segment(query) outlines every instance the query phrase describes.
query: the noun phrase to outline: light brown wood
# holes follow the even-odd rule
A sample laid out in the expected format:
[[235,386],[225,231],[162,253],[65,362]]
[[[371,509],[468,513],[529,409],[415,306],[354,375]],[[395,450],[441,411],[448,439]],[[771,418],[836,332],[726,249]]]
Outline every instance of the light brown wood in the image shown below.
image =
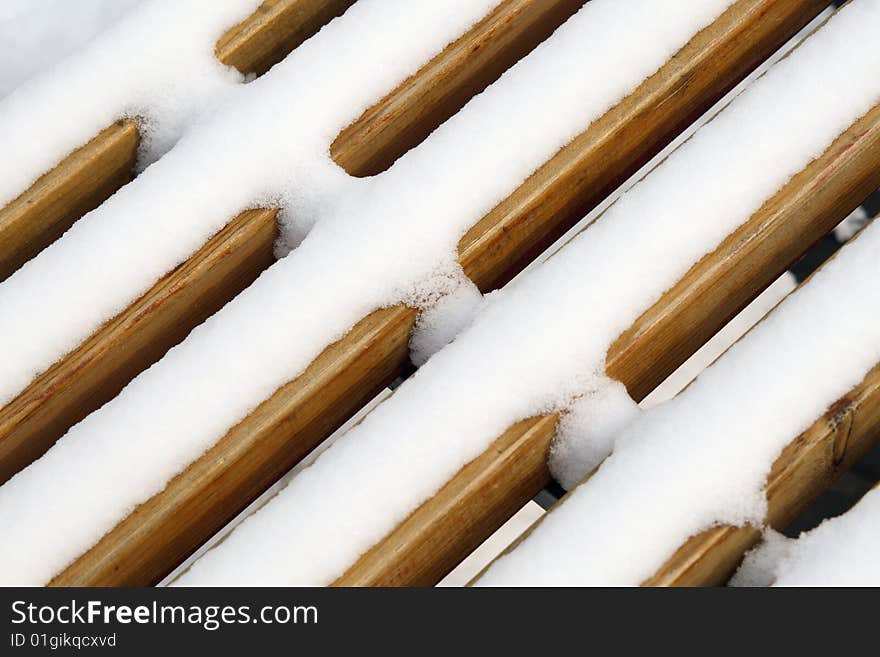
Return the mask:
[[[0,282],[58,238],[78,219],[99,205],[132,178],[140,139],[137,120],[125,119],[116,122],[68,156],[18,197],[0,210]],[[317,31],[324,23],[343,11],[354,0],[266,0],[252,16],[233,28],[218,41],[216,53],[219,60],[246,73],[261,73],[286,56],[294,47]]]
[[[840,136],[827,151],[788,183],[739,229],[696,265],[609,348],[606,359],[606,374],[624,383],[635,400],[640,400],[778,275],[822,235],[844,218],[880,185],[880,105]],[[439,493],[419,507],[397,528],[369,550],[337,582],[346,585],[406,585],[435,583],[509,518],[500,509],[517,509],[551,481],[546,467],[547,449],[557,417],[548,415],[519,422],[494,443],[492,447],[459,472]],[[511,443],[523,445],[518,457],[535,469],[525,471],[506,463],[507,454],[498,446]],[[730,541],[731,552],[748,543],[748,537],[740,535]],[[798,497],[809,498],[809,491],[788,488]],[[852,444],[845,453],[860,451]],[[805,459],[804,453],[797,451],[797,459]]]
[[[276,455],[301,455],[338,423],[325,421],[323,435],[299,424],[303,416],[323,417],[343,407],[349,413],[382,382],[375,368],[353,368],[346,354],[376,351],[388,355],[379,372],[399,371],[406,361],[405,346],[414,316],[411,310],[398,307],[370,317],[383,323],[376,342],[366,348],[355,330],[322,354],[324,379],[298,379],[276,392],[264,405],[271,413],[279,442],[258,440],[260,428],[267,421],[254,414],[231,431],[212,451],[194,463],[164,491],[138,509],[60,575],[55,583],[80,584],[146,584],[166,573],[236,512],[245,507],[279,470],[267,476],[261,465],[250,467],[240,459],[224,456],[242,442],[249,445],[248,463],[273,463]],[[609,125],[637,122],[639,139],[623,140],[612,158],[604,148],[591,149],[606,124],[597,121],[579,143],[591,153],[590,157],[573,158],[570,165],[555,164],[559,173],[568,172],[569,180],[625,180],[635,169],[651,154],[663,146],[686,121],[669,119],[666,108],[673,104],[684,112],[709,105],[828,3],[811,0],[740,0],[724,17],[697,37],[698,49],[691,45],[636,91],[634,96],[612,110]],[[519,201],[494,215],[505,227],[495,231],[486,225],[459,244],[459,258],[469,276],[482,289],[490,289],[528,259],[525,250],[548,238],[548,225],[557,230],[578,218],[569,213],[576,204],[565,200],[584,193],[581,183],[558,185],[534,183],[551,170],[542,170],[517,192]],[[450,564],[458,558],[460,549],[512,509],[510,501],[489,496],[485,505],[474,507],[474,516],[463,525],[467,539],[452,541],[447,547],[451,556],[441,563]],[[334,405],[323,405],[324,395],[305,396],[287,395],[284,390],[298,390],[308,380],[315,390],[339,379],[353,392]],[[543,201],[559,210],[534,218]],[[527,486],[529,496],[546,475],[536,475]],[[532,442],[512,440],[515,455]],[[491,506],[497,515],[481,521],[479,516]],[[130,559],[139,564],[137,571],[121,565]],[[542,431],[533,431],[534,444],[541,444]],[[216,477],[196,476],[215,467]],[[542,455],[533,462],[543,463],[544,447],[533,451]],[[609,170],[595,178],[594,169]],[[353,398],[359,401],[348,406],[342,403]],[[506,241],[504,232],[518,236]],[[557,157],[568,158],[572,154],[564,151]],[[752,27],[744,31],[741,20]],[[706,70],[712,71],[705,80],[702,76]]]
[[406,82],[367,111],[353,124],[341,132],[331,146],[331,157],[351,175],[366,176],[378,174],[386,169],[401,155],[422,141],[439,125],[455,113],[471,98],[497,79],[507,68],[526,55],[583,5],[584,0],[505,0],[481,21],[422,68]]
[[33,381],[22,393],[0,411],[0,484],[42,454],[72,425],[111,399],[137,374],[160,358],[169,348],[183,339],[193,327],[202,322],[248,285],[273,262],[272,244],[276,234],[275,213],[264,209],[244,212],[212,238],[191,258],[158,281],[154,287],[51,368]]
[[243,72],[261,75],[282,59],[334,18],[341,15],[353,4],[355,0],[265,0],[249,18],[226,32],[217,42],[215,53],[219,60]]
[[[169,304],[166,297],[168,285],[161,281],[130,308],[95,333],[90,340],[33,381],[30,387],[0,412],[0,484],[47,450],[71,425],[108,400],[134,376],[154,362],[211,313],[193,313],[187,304]],[[353,163],[368,156],[372,149],[388,154],[409,141],[415,124],[424,127],[440,113],[456,108],[477,83],[498,74],[498,70],[577,8],[575,0],[506,0],[486,20],[482,21],[347,129],[346,137],[337,139],[334,145],[337,161]],[[218,57],[243,67],[251,67],[268,52],[266,43],[297,33],[294,26],[306,27],[351,3],[308,0],[267,1],[250,19],[228,33],[218,44]],[[235,251],[241,248],[239,232],[220,233],[234,242],[195,253],[184,267],[191,273],[188,283],[191,290],[213,289],[212,313],[241,290],[239,285],[218,286],[214,269],[199,264],[210,253],[216,262],[218,254],[225,254],[222,267],[242,270],[226,274],[247,282],[257,276],[250,261],[236,260]],[[35,229],[31,199],[23,197],[20,204],[24,209],[13,233],[22,236],[22,228]],[[92,173],[108,150],[89,146],[82,159],[84,174]],[[248,236],[257,242],[247,247],[255,252],[268,253],[274,233],[259,229]],[[114,128],[113,136],[123,132],[133,140],[132,149],[137,148],[136,122],[127,121]],[[121,333],[114,327],[127,323],[126,316],[138,316],[138,330]],[[55,169],[46,176],[61,179],[64,185],[75,184],[75,179]],[[58,195],[50,191],[38,191],[39,202],[60,202]],[[141,308],[163,309],[162,313],[142,312]],[[266,268],[272,261],[262,258],[260,264]],[[127,171],[127,159],[119,164]],[[307,22],[304,11],[314,18]],[[240,216],[233,223],[247,221]],[[0,219],[0,246],[3,223]],[[86,360],[80,354],[93,354]],[[462,53],[477,53],[465,58]]]
[[82,147],[70,154],[63,162],[41,177],[21,195],[0,210],[0,283],[25,263],[63,234],[78,218],[95,208],[131,179],[140,138],[136,121],[128,119],[116,122]]

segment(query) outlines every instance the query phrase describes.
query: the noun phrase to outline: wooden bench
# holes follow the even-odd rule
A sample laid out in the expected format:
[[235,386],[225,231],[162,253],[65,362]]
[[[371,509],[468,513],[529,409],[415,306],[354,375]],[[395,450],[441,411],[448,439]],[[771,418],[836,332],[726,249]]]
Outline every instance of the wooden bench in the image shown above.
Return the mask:
[[[52,585],[148,585],[163,578],[408,367],[408,342],[418,311],[401,305],[373,311],[316,358],[305,372],[276,391],[210,449],[52,580]],[[458,260],[465,273],[483,293],[500,288],[650,160],[830,3],[817,0],[738,0],[638,88],[594,122],[470,228],[458,243]],[[635,401],[644,397],[880,185],[880,107],[876,107],[838,137],[830,148],[793,178],[714,251],[701,260],[615,341],[607,356],[606,375],[624,383]],[[277,209],[261,208],[242,212],[192,256],[48,370],[0,411],[0,483],[42,455],[73,425],[116,395],[127,384],[272,265]],[[334,582],[339,585],[430,585],[437,582],[551,481],[546,458],[559,418],[551,414],[517,422]],[[353,177],[379,174],[531,50],[580,7],[580,0],[506,0],[338,135],[330,148],[334,161]],[[139,141],[137,121],[128,118],[109,127],[63,161],[0,212],[0,278],[5,278],[131,178]],[[782,527],[873,443],[880,418],[880,373],[876,371],[791,445],[777,462],[768,486],[771,525]],[[263,73],[353,2],[328,0],[267,0],[255,14],[217,42],[217,59],[244,72]],[[755,529],[720,527],[690,539],[647,584],[723,583],[757,536]]]

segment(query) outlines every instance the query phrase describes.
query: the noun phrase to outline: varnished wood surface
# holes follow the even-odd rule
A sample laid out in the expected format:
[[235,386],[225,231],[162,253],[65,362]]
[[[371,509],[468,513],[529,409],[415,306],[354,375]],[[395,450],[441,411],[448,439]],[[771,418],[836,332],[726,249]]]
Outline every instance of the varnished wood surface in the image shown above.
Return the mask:
[[225,33],[217,42],[215,53],[220,61],[245,73],[262,75],[307,39],[319,31],[326,23],[345,12],[356,0],[265,0],[251,16]]

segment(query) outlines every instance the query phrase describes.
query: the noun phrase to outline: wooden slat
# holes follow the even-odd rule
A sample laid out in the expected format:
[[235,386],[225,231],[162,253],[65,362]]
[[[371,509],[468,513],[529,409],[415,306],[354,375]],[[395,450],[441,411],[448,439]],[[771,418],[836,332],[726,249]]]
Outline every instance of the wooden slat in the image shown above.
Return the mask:
[[[184,267],[191,301],[199,290],[212,290],[210,301],[195,307],[180,303],[168,304],[169,283],[164,279],[118,317],[97,331],[88,341],[35,380],[24,392],[0,412],[0,484],[43,453],[74,423],[113,397],[131,378],[157,360],[195,326],[240,291],[244,285],[217,286],[224,276],[248,283],[259,273],[249,260],[238,258],[242,236],[238,231],[220,233],[221,242],[195,253]],[[414,125],[421,130],[442,113],[455,110],[479,82],[498,75],[500,66],[505,66],[576,9],[581,0],[506,0],[489,16],[431,60],[424,68],[355,122],[334,144],[336,160],[352,167],[369,158],[373,143],[380,154],[396,153],[413,136]],[[249,57],[260,48],[247,46],[266,30],[275,36],[288,33],[287,27],[297,15],[296,8],[324,6],[330,12],[328,2],[267,2],[265,14],[259,13],[221,40],[223,57],[234,57],[242,65],[257,61]],[[275,212],[267,210],[260,217],[260,229],[248,232],[250,252],[268,253],[275,233],[262,226]],[[130,133],[135,148],[137,140],[136,123],[128,121],[113,130]],[[234,220],[233,225],[254,222],[254,215],[248,212]],[[210,256],[213,262],[223,262],[215,271],[200,261]],[[87,173],[96,161],[84,158]],[[270,265],[271,259],[259,259],[262,269]],[[137,317],[137,331],[130,326],[132,317]]]
[[360,176],[375,175],[385,170],[401,155],[422,141],[440,124],[454,114],[471,98],[497,79],[505,70],[528,53],[582,6],[585,0],[506,0],[461,38],[445,49],[442,56],[433,59],[405,84],[400,86],[380,103],[369,109],[357,121],[341,132],[331,146],[331,157],[351,175]]
[[217,42],[215,53],[219,60],[246,73],[263,74],[334,18],[342,15],[356,0],[265,0],[249,18],[225,33]]
[[[734,86],[829,4],[826,0],[739,0],[709,27],[694,38],[661,69],[611,111],[600,118],[532,176],[520,188],[473,227],[462,239],[459,250],[477,254],[484,250],[493,253],[492,258],[462,256],[462,264],[486,290],[502,286],[613,191]],[[479,243],[483,248],[464,248]]]
[[232,297],[246,287],[274,261],[272,246],[276,233],[275,212],[256,209],[240,215],[204,245],[194,256],[165,276],[149,291],[34,381],[8,405],[0,409],[0,484],[42,454],[72,425],[111,399],[137,374],[159,359],[168,349],[182,340],[192,328],[214,313]]
[[[0,282],[58,238],[79,218],[99,205],[132,178],[140,138],[136,119],[117,121],[63,160],[18,197],[0,210]],[[231,30],[218,41],[216,53],[219,60],[246,73],[260,73],[285,57],[290,51],[355,0],[266,0],[253,15]]]
[[[822,156],[802,171],[714,251],[698,263],[608,348],[605,374],[624,383],[632,397],[638,401],[660,383],[761,290],[778,277],[805,250],[840,221],[880,185],[880,105],[841,135]],[[521,421],[496,440],[478,459],[461,470],[450,482],[361,558],[336,583],[340,585],[429,585],[435,583],[497,529],[508,517],[551,481],[546,462],[557,416],[552,415]],[[517,455],[535,468],[526,472],[510,466],[509,445],[516,445]]]
[[[880,441],[880,363],[866,375],[860,383],[830,406],[820,418],[787,445],[775,462],[768,477],[766,491],[768,511],[765,523],[781,532],[817,497],[872,447]],[[731,577],[746,551],[760,541],[761,531],[754,527],[719,526],[690,538],[642,585],[649,586],[707,586],[723,584]]]
[[96,207],[131,179],[140,138],[136,120],[127,119],[116,122],[82,147],[72,153],[53,169],[39,178],[30,188],[0,210],[0,283],[25,263],[63,234],[77,219]]
[[378,311],[363,320],[342,340],[324,351],[299,378],[283,387],[222,438],[214,447],[169,483],[161,493],[139,507],[100,541],[98,545],[57,576],[50,585],[142,585],[156,582],[242,508],[242,500],[251,501],[309,452],[313,446],[343,423],[396,376],[399,362],[406,357],[409,331],[416,312],[393,308]]
[[[54,584],[150,584],[169,572],[201,542],[246,506],[264,486],[326,435],[407,362],[405,347],[416,314],[410,308],[394,307],[368,316],[340,341],[326,350],[305,374],[280,389],[255,412],[230,431],[217,446],[194,463],[157,495],[132,514],[58,576]],[[577,142],[587,153],[579,157],[566,148],[514,193],[514,199],[491,213],[504,228],[495,230],[483,220],[482,227],[459,243],[459,259],[471,279],[483,290],[490,289],[527,259],[526,251],[581,217],[572,210],[589,198],[598,203],[600,191],[584,192],[585,188],[627,178],[652,154],[660,150],[672,136],[672,126],[685,123],[670,116],[670,106],[690,114],[694,107],[706,107],[724,95],[733,85],[828,4],[812,0],[739,0],[721,19],[698,35],[687,47],[602,120],[595,122]],[[466,554],[473,539],[479,542],[513,507],[508,498],[489,497],[472,518],[466,504],[460,506],[467,540],[453,536],[443,547],[452,554],[449,563]],[[630,122],[637,124],[638,139],[623,140],[611,158],[606,144]],[[543,469],[545,449],[537,430],[535,440],[509,441],[542,456],[532,461]],[[523,501],[537,490],[547,477],[539,472],[521,492]],[[331,391],[334,386],[344,386],[346,394],[293,394],[300,389]],[[353,353],[369,359],[370,366],[353,366]],[[499,479],[512,491],[515,483],[500,472]],[[419,533],[426,541],[445,541],[428,532]],[[569,184],[553,185],[554,175],[567,177]],[[323,416],[340,409],[346,410],[328,422]],[[362,336],[367,329],[376,338],[367,345]],[[268,475],[266,468],[277,461],[284,464]],[[248,453],[248,458],[227,458],[226,453]],[[138,571],[124,567],[127,562],[139,563]],[[556,209],[548,214],[537,210],[546,205]],[[415,571],[407,581],[424,581]],[[212,477],[194,475],[214,469]],[[503,237],[505,231],[516,236],[508,241]]]

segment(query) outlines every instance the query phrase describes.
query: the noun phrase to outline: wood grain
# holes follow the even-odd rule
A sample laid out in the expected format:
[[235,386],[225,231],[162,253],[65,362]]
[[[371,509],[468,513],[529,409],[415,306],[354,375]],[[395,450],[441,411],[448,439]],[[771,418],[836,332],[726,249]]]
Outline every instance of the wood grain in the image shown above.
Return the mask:
[[[783,529],[840,475],[880,440],[880,364],[872,369],[862,382],[835,403],[809,428],[790,443],[773,465],[767,484],[768,515],[767,524],[779,530]],[[726,582],[739,564],[745,552],[760,539],[760,530],[753,527],[720,526],[701,533],[685,542],[644,585],[651,586],[698,586],[717,585]]]
[[[114,123],[64,159],[19,196],[0,210],[0,282],[58,238],[78,219],[98,206],[133,177],[140,138],[137,119],[125,119]],[[286,56],[294,47],[351,4],[354,0],[266,0],[253,15],[229,31],[217,42],[216,53],[219,60],[246,73],[261,73]]]
[[0,283],[25,263],[63,234],[78,218],[95,208],[131,179],[140,138],[136,120],[127,119],[116,122],[86,144],[69,155],[64,161],[42,176],[27,190],[0,210]]
[[[640,400],[677,367],[823,234],[830,230],[880,185],[880,106],[876,107],[837,139],[824,154],[796,176],[712,253],[706,256],[610,346],[606,359],[606,374],[625,383],[633,399]],[[366,586],[423,585],[435,583],[508,519],[503,510],[516,510],[551,481],[546,465],[552,429],[559,417],[553,415],[523,420],[512,427],[484,453],[457,473],[441,491],[414,511],[404,522],[366,553],[337,581],[341,584]],[[825,464],[798,448],[787,458],[804,471],[790,480],[786,500],[809,499],[813,491],[798,485],[811,480],[826,485],[829,474],[809,476],[810,468],[816,469]],[[503,445],[518,444],[518,457],[527,464],[525,471],[506,462],[509,458]],[[748,543],[749,537],[739,534],[727,542],[729,554]],[[852,444],[845,453],[860,451]],[[832,449],[826,441],[822,449]]]
[[505,0],[480,22],[423,67],[406,82],[364,113],[357,121],[341,132],[331,146],[331,157],[352,176],[374,176],[385,170],[401,155],[422,141],[439,125],[454,114],[471,98],[497,79],[507,68],[526,55],[583,5],[584,0]]
[[172,346],[183,340],[192,328],[202,322],[248,285],[274,261],[272,246],[276,234],[275,211],[255,210],[241,214],[220,231],[187,261],[164,276],[146,293],[60,361],[34,380],[20,395],[0,410],[0,484],[41,455],[71,426],[115,396],[132,378],[155,362]]
[[[364,343],[356,329],[321,355],[321,377],[294,380],[263,404],[272,411],[273,440],[259,440],[265,421],[257,413],[245,419],[212,450],[190,466],[167,489],[143,505],[68,568],[53,582],[69,584],[146,584],[157,580],[254,498],[282,469],[266,474],[265,467],[292,454],[296,457],[284,461],[284,469],[344,419],[339,415],[353,412],[381,383],[381,377],[390,377],[406,363],[406,343],[414,318],[414,312],[400,306],[362,320],[381,322],[375,342]],[[612,158],[605,149],[592,147],[604,130],[598,121],[579,142],[592,156],[572,159],[578,163],[564,167],[557,160],[556,171],[572,171],[573,180],[625,180],[647,157],[645,143],[651,153],[662,147],[687,120],[671,120],[664,109],[671,103],[686,113],[711,104],[726,93],[732,85],[828,3],[809,0],[740,0],[718,21],[694,39],[703,47],[686,50],[699,61],[692,64],[681,53],[612,112],[612,126],[635,120],[640,137],[622,141]],[[528,259],[527,250],[547,239],[549,227],[569,226],[575,217],[569,212],[579,204],[567,199],[584,196],[583,182],[560,185],[534,182],[550,175],[547,169],[526,182],[515,203],[493,215],[504,227],[494,230],[483,221],[480,230],[466,236],[459,245],[459,257],[468,275],[483,289],[490,289]],[[514,504],[503,493],[519,484],[508,479],[494,487],[483,503],[462,510],[465,519],[460,535],[443,544],[444,556],[434,550],[412,581],[428,581],[462,556],[462,552],[510,511]],[[543,432],[530,430],[531,440],[510,440],[516,460],[531,444],[535,471],[544,467]],[[295,395],[307,383],[314,391],[335,381],[350,391],[329,405],[332,394]],[[371,351],[387,355],[379,367],[352,367],[351,353],[371,358]],[[528,481],[521,495],[531,495],[547,477],[540,473]],[[225,456],[246,444],[247,460]],[[700,76],[711,60],[716,82]],[[340,418],[318,429],[318,420],[328,415]],[[545,203],[557,210],[536,213]],[[744,30],[738,21],[746,21],[755,31]],[[315,417],[314,424],[301,424],[304,417]],[[562,151],[557,157],[572,158],[572,151]],[[131,560],[139,564],[135,570],[123,564]],[[430,542],[428,531],[418,534]],[[455,490],[470,491],[473,487],[463,486]],[[607,169],[601,176],[590,172]]]
[[216,57],[222,62],[236,68],[241,72],[262,75],[334,18],[341,15],[353,4],[355,0],[265,0],[250,17],[228,31],[218,40],[215,50]]

